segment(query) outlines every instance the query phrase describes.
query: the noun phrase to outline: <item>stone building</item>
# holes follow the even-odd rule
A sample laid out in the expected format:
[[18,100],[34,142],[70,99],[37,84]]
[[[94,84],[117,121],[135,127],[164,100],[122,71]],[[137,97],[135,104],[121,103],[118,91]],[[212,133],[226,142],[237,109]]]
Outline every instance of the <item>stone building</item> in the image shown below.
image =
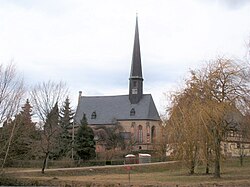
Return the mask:
[[[136,21],[132,61],[129,82],[129,94],[125,95],[103,96],[84,96],[80,90],[79,97],[78,104],[74,120],[75,120],[75,124],[79,124],[84,114],[86,115],[89,125],[94,129],[102,127],[111,127],[115,125],[120,125],[122,128],[122,134],[127,142],[132,142],[131,147],[132,150],[152,150],[154,144],[157,140],[157,138],[161,133],[161,121],[158,112],[151,94],[143,94],[143,78],[142,71],[140,47],[138,25],[138,19],[136,16]],[[105,143],[103,144],[97,141],[97,153],[105,150]],[[95,138],[98,140],[98,137]]]

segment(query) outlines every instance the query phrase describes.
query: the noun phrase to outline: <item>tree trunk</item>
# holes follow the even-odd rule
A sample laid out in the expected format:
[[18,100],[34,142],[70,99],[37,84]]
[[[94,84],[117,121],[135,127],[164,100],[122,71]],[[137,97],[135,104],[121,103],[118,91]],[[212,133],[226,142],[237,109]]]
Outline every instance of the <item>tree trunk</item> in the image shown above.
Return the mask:
[[195,161],[191,161],[190,174],[193,175],[194,174],[195,166]]
[[207,160],[206,167],[206,174],[209,174],[209,164]]
[[196,144],[194,147],[194,154],[192,150],[191,152],[193,153],[190,153],[195,155],[192,155],[191,162],[190,173],[192,176],[195,172],[195,168],[197,160],[197,156],[198,148]]
[[47,161],[49,156],[49,152],[46,152],[46,153],[43,164],[42,170],[42,174],[44,174],[45,173],[45,169],[47,165]]
[[216,133],[214,139],[215,137],[215,161],[214,176],[216,178],[220,178],[220,158],[221,154],[220,149],[220,140],[218,130],[216,130]]
[[240,144],[240,152],[239,150],[240,156],[240,166],[243,166],[244,152],[244,148],[242,144]]
[[16,122],[14,122],[10,137],[9,138],[7,148],[4,159],[2,165],[1,170],[2,168],[2,172],[4,170],[4,166],[8,157],[9,150],[11,145],[12,139],[13,138],[16,125]]
[[243,156],[245,155],[241,154],[240,157],[240,165],[242,168],[243,164]]
[[209,166],[210,168],[209,162],[210,158],[209,160],[210,156],[209,148],[207,146],[206,153],[207,151],[206,156],[206,172],[204,173],[209,174]]

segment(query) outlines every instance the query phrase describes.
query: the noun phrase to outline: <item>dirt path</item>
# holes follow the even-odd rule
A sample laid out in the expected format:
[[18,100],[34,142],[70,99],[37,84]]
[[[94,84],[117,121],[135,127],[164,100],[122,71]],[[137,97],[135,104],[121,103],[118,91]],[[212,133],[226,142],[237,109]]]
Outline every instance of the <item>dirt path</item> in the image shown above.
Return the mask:
[[[52,171],[76,171],[91,170],[89,171],[96,169],[100,169],[117,168],[123,168],[129,166],[136,167],[138,166],[155,165],[170,164],[178,162],[176,161],[170,161],[166,162],[162,162],[150,163],[142,164],[124,165],[115,165],[99,166],[83,167],[65,168],[58,168],[46,169],[45,171],[49,172]],[[37,172],[41,172],[41,169],[26,169],[20,168],[22,169],[17,168],[13,169],[12,168],[8,168],[5,172],[6,173],[28,173]]]

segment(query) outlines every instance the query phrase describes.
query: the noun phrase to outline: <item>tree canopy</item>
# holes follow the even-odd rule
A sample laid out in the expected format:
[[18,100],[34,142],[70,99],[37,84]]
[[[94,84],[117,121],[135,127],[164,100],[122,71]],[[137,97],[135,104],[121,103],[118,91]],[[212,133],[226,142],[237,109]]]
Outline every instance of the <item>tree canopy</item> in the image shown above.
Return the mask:
[[168,123],[170,127],[170,137],[176,143],[174,146],[174,153],[180,158],[186,161],[187,165],[190,170],[190,174],[194,173],[194,169],[199,160],[207,161],[207,166],[209,166],[209,162],[214,161],[215,177],[220,177],[220,168],[221,152],[220,145],[226,133],[232,126],[232,124],[235,114],[240,113],[244,114],[249,104],[249,77],[247,73],[247,67],[241,64],[236,64],[233,60],[227,59],[219,58],[207,64],[207,66],[199,70],[191,71],[191,77],[186,80],[186,84],[184,89],[171,95],[172,104],[169,110],[170,117]]
[[84,114],[82,119],[79,125],[78,131],[77,131],[75,143],[76,147],[76,151],[79,157],[84,160],[88,160],[94,158],[95,158],[96,154],[95,152],[95,148],[94,133],[91,127],[88,126],[86,115]]

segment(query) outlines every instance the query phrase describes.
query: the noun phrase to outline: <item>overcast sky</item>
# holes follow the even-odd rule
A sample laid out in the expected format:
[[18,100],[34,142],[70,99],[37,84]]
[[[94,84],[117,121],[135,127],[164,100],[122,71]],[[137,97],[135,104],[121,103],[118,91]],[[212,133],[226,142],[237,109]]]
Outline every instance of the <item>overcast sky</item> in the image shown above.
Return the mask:
[[82,90],[84,95],[90,96],[95,95],[118,95],[128,94],[128,81],[131,63],[135,25],[136,12],[138,12],[142,62],[144,81],[144,93],[152,93],[159,112],[163,114],[165,101],[162,95],[178,88],[190,69],[197,69],[205,62],[220,56],[243,59],[247,53],[246,45],[250,38],[250,0],[244,0],[123,0],[43,0],[0,0],[0,64],[6,64],[13,59],[19,72],[23,75],[28,87],[39,82],[51,80],[56,81],[65,81],[70,89],[72,102],[75,108],[79,90]]

